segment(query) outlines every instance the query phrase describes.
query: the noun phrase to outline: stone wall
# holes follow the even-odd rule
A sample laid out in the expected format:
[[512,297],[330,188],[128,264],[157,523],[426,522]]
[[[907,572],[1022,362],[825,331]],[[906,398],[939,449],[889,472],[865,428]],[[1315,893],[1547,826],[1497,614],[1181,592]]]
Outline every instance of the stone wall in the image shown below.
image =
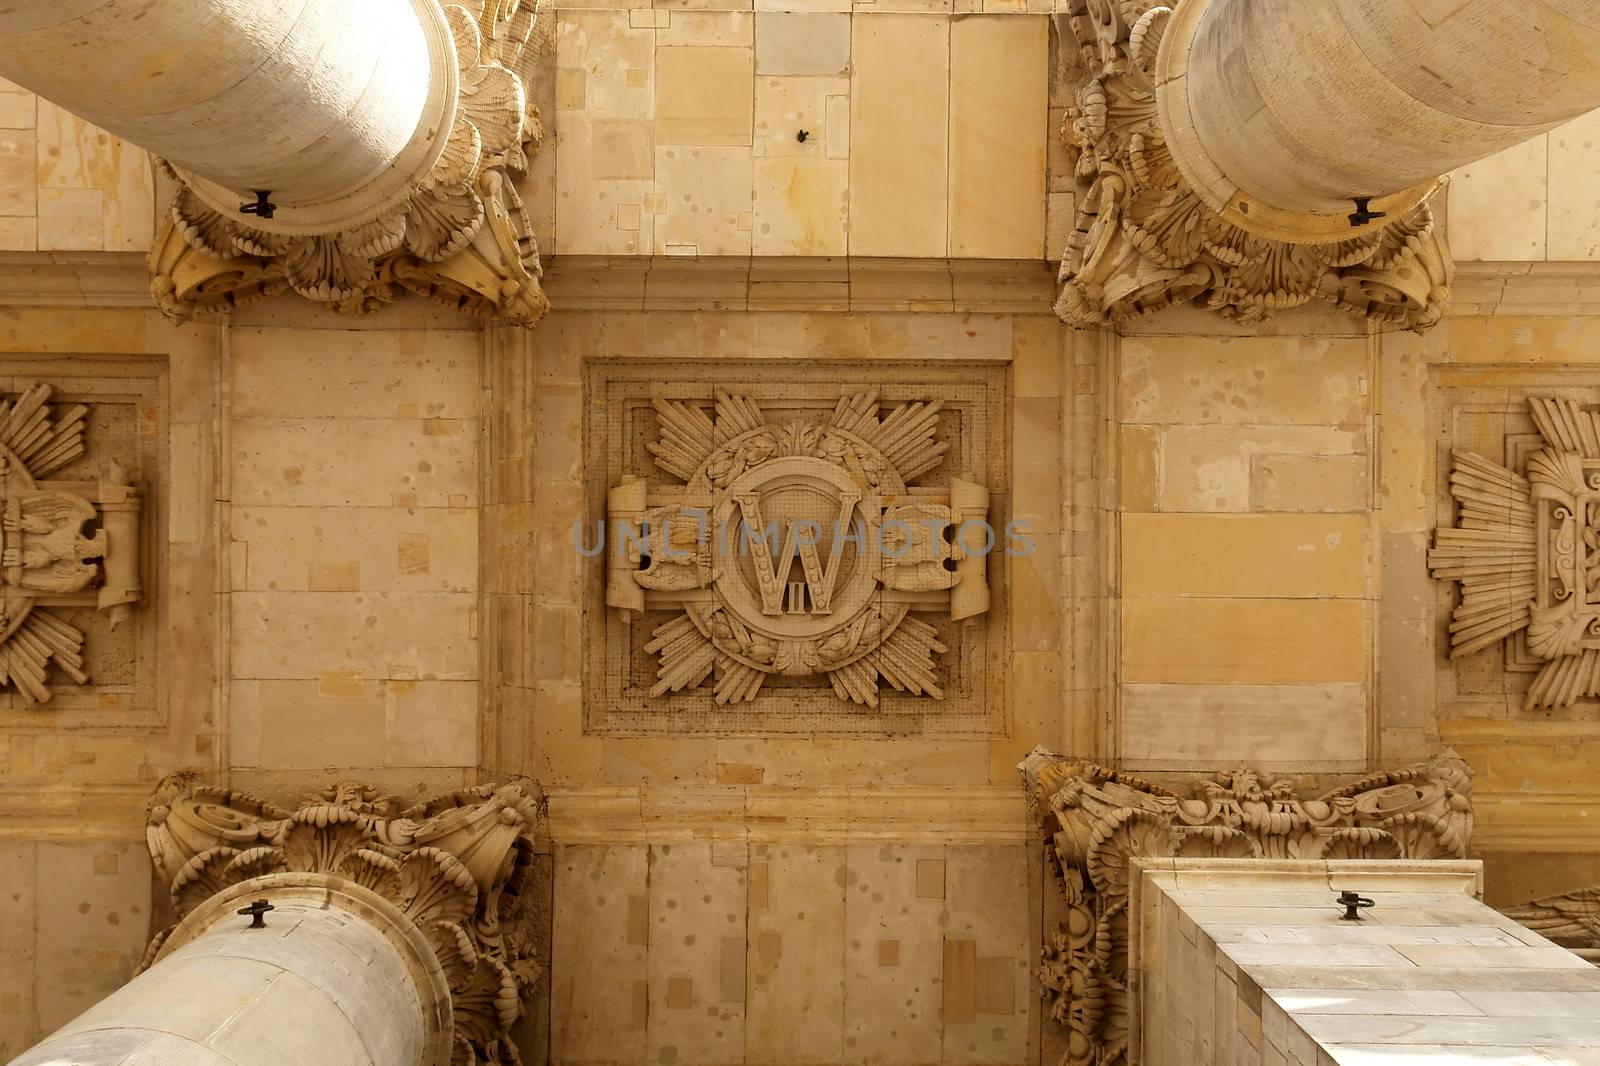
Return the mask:
[[[1136,324],[1122,337],[1065,331],[1051,314],[1052,268],[1071,207],[1050,13],[1004,4],[758,11],[565,6],[542,95],[556,135],[528,179],[556,310],[534,330],[486,329],[406,299],[365,320],[344,319],[284,296],[220,321],[173,325],[146,308],[141,252],[154,226],[149,160],[21,92],[0,100],[0,376],[14,382],[92,377],[140,398],[132,428],[158,456],[144,471],[149,559],[139,623],[156,643],[139,718],[106,683],[64,687],[57,706],[0,708],[0,1056],[14,1052],[127,978],[142,953],[151,901],[142,841],[143,803],[160,775],[184,765],[274,796],[353,776],[408,796],[501,774],[533,774],[547,789],[555,938],[547,1046],[558,1061],[763,1062],[800,1048],[807,1061],[1039,1063],[1058,1051],[1029,979],[1046,907],[1014,764],[1037,744],[1160,775],[1234,766],[1323,777],[1403,762],[1449,742],[1474,765],[1489,901],[1510,903],[1600,880],[1600,849],[1582,828],[1600,808],[1588,761],[1600,740],[1600,702],[1529,712],[1502,648],[1447,659],[1453,587],[1428,576],[1433,530],[1450,522],[1450,448],[1502,449],[1530,395],[1599,400],[1595,250],[1573,211],[1595,199],[1582,123],[1456,177],[1448,221],[1462,266],[1455,315],[1426,337],[1370,334],[1362,321],[1310,310],[1244,328],[1187,308]],[[592,372],[604,362],[642,376],[687,364],[813,386],[915,368],[998,383],[1000,433],[985,461],[993,515],[1028,520],[1035,551],[991,563],[992,606],[980,623],[993,699],[975,728],[885,727],[634,731],[598,727],[586,656],[607,628],[602,575],[573,548],[572,523],[605,513],[588,426],[607,413]]]

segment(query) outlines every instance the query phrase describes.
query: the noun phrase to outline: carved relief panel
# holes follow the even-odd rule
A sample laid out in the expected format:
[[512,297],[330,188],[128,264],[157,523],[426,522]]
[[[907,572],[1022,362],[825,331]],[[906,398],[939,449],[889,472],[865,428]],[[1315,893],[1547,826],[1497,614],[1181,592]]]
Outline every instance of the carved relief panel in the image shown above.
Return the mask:
[[[146,529],[150,506],[145,479],[158,473],[163,430],[161,380],[154,374],[126,373],[144,367],[117,367],[117,376],[86,376],[57,365],[0,364],[0,727],[38,727],[40,710],[48,710],[50,726],[152,725],[160,719],[155,700],[156,626],[137,607],[144,602],[152,552]],[[112,368],[73,365],[75,371]]]
[[588,606],[587,729],[608,732],[988,732],[1002,671],[991,662],[994,590],[1006,551],[1026,537],[1006,527],[1003,512],[1005,378],[1002,371],[970,365],[812,364],[804,369],[777,365],[633,364],[595,363],[588,384],[589,527],[576,533],[577,549],[592,555],[593,587],[605,587]]
[[1517,388],[1466,387],[1443,390],[1441,476],[1437,528],[1428,562],[1447,598],[1449,665],[1442,690],[1464,701],[1506,705],[1507,710],[1600,709],[1600,517],[1600,389],[1572,386],[1570,376],[1554,372],[1526,376]]

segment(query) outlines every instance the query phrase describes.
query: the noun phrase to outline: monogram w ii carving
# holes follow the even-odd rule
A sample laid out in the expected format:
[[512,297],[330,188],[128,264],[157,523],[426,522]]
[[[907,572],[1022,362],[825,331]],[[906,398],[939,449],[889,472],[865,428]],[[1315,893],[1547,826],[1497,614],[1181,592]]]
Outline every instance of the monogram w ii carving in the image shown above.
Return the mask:
[[667,609],[675,613],[643,648],[659,660],[652,699],[710,684],[716,706],[753,701],[772,678],[827,677],[837,698],[871,708],[879,706],[881,682],[913,695],[942,699],[936,656],[947,651],[934,624],[916,616],[938,611],[957,621],[986,612],[989,604],[985,556],[967,550],[961,531],[969,522],[987,524],[989,492],[969,477],[953,477],[946,488],[916,487],[915,479],[940,465],[949,446],[939,438],[939,402],[902,403],[880,418],[876,391],[845,395],[829,413],[772,425],[752,398],[718,393],[710,411],[686,401],[655,399],[660,438],[648,446],[658,468],[684,484],[650,488],[641,478],[626,478],[608,494],[608,513],[617,536],[608,557],[607,604],[631,616]]

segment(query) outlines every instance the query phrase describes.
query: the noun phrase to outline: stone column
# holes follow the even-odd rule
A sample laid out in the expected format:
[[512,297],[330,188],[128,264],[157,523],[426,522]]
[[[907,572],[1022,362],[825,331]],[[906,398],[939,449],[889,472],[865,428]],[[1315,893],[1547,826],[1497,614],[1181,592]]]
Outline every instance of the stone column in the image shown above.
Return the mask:
[[1260,235],[1295,242],[1343,241],[1362,228],[1383,224],[1379,218],[1352,226],[1356,198],[1370,198],[1371,210],[1395,218],[1415,208],[1446,173],[1531,138],[1600,106],[1600,0],[1549,0],[1545,2],[1374,0],[1183,0],[1166,29],[1155,70],[1161,124],[1179,167],[1194,189],[1229,221]]
[[0,74],[81,117],[156,154],[187,176],[200,192],[231,210],[257,190],[267,191],[279,209],[327,219],[379,205],[426,175],[443,148],[458,95],[456,59],[442,9],[430,0],[381,4],[356,0],[190,0],[178,5],[145,0],[70,0],[60,3],[0,6]]
[[[443,972],[424,935],[384,898],[345,879],[308,873],[244,882],[212,898],[181,925],[151,968],[13,1062],[12,1066],[184,1063],[198,1066],[272,1066],[289,1061],[333,1066],[445,1066],[450,1060],[450,992]],[[253,918],[235,913],[257,899],[269,902],[262,929],[252,928]]]
[[540,811],[536,791],[518,783],[467,790],[407,809],[373,789],[351,784],[330,787],[292,810],[180,776],[163,784],[152,801],[147,832],[159,885],[166,886],[174,923],[154,938],[140,976],[14,1061],[13,1066],[193,1063],[197,1066],[264,1066],[313,1062],[330,1066],[447,1066],[450,1062],[517,1063],[507,1032],[521,1015],[523,994],[537,977],[536,936],[517,904]]
[[0,75],[159,156],[180,186],[150,254],[153,295],[174,316],[254,300],[286,288],[348,314],[372,311],[405,289],[469,313],[531,325],[546,309],[535,242],[513,182],[524,174],[542,129],[525,90],[529,67],[549,41],[548,15],[541,21],[533,0],[460,6],[435,0],[63,0],[47,3],[0,3]]

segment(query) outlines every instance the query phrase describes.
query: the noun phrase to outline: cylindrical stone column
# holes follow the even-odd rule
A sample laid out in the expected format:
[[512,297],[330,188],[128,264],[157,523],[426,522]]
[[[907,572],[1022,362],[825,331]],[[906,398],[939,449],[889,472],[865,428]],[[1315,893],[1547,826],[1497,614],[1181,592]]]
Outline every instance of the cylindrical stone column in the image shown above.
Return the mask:
[[357,217],[348,201],[382,203],[429,171],[448,135],[456,101],[456,64],[442,6],[427,0],[0,0],[0,74],[91,122],[151,151],[203,185],[210,182],[222,208],[234,207],[253,190],[269,191],[272,203],[299,213],[300,224]]
[[1392,221],[1420,202],[1448,171],[1516,145],[1600,105],[1600,0],[1183,0],[1167,29],[1156,66],[1161,125],[1182,173],[1209,204],[1238,226],[1275,239],[1305,242],[1340,241],[1379,221],[1351,223],[1358,197]]
[[[208,900],[172,931],[151,968],[12,1062],[11,1066],[149,1066],[181,1063],[185,1066],[277,1066],[314,1063],[318,1066],[446,1066],[450,1059],[451,1000],[445,974],[422,932],[385,899],[345,878],[309,873],[276,875],[242,883]],[[251,928],[252,918],[235,912],[258,898],[274,907],[264,915],[265,928]]]

